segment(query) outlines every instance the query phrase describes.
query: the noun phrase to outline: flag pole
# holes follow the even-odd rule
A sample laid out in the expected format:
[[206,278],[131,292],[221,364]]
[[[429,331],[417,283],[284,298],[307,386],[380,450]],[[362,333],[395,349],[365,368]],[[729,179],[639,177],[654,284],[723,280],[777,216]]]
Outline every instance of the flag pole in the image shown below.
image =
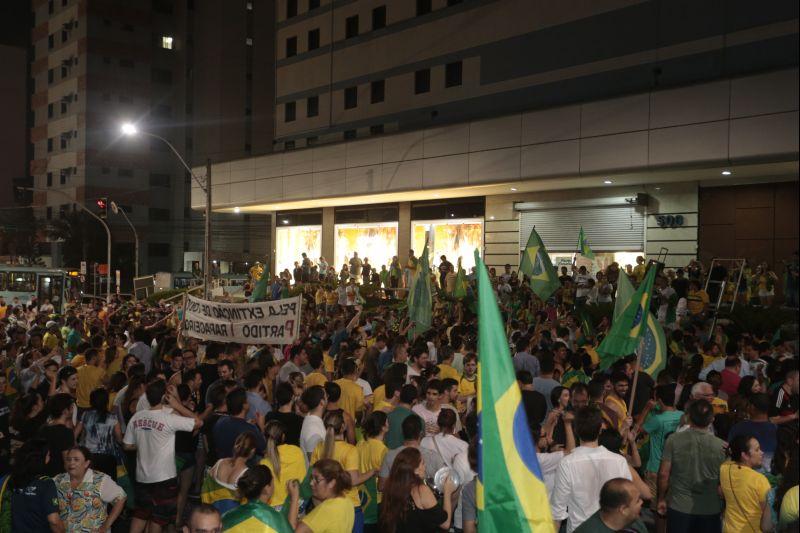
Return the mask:
[[636,351],[635,368],[628,408],[628,412],[629,416],[633,417],[633,406],[635,398],[636,392],[636,387],[638,382],[640,365],[641,354],[643,349],[644,340],[644,336],[643,336]]

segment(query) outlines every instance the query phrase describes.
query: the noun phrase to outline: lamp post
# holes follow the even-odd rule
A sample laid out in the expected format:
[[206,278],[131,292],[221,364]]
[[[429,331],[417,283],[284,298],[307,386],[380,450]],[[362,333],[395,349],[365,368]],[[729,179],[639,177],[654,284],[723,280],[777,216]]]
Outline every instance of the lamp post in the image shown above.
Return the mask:
[[187,171],[205,194],[206,205],[205,212],[204,258],[204,299],[210,300],[211,282],[211,170],[211,165],[210,160],[207,161],[206,170],[206,175],[203,181],[194,174],[189,166],[180,154],[170,142],[165,138],[153,133],[141,130],[134,124],[130,123],[126,123],[121,126],[121,131],[123,135],[131,137],[141,134],[147,136],[157,139],[165,143],[179,160]]
[[111,233],[108,224],[101,218],[85,206],[62,191],[55,189],[49,189],[26,187],[20,187],[20,189],[35,192],[56,193],[68,199],[70,202],[75,204],[102,224],[107,234],[107,275],[106,284],[107,294],[106,301],[109,302],[111,301],[111,253]]
[[125,210],[120,208],[113,200],[110,203],[112,210],[116,215],[121,213],[123,217],[127,222],[131,228],[134,236],[135,254],[134,277],[138,278],[139,270],[139,243],[138,234],[134,226],[125,212]]

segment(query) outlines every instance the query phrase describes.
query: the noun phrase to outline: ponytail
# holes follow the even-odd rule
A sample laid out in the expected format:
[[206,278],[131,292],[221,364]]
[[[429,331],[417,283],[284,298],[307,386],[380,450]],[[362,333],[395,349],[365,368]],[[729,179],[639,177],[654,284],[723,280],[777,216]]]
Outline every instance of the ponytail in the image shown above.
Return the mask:
[[272,470],[276,478],[280,478],[281,464],[278,447],[285,442],[285,427],[279,420],[272,420],[265,426],[266,448],[266,455],[272,464]]
[[326,434],[323,447],[322,457],[325,459],[332,459],[334,455],[336,437],[342,434],[345,428],[344,415],[339,411],[329,411],[324,418],[324,422],[326,429]]

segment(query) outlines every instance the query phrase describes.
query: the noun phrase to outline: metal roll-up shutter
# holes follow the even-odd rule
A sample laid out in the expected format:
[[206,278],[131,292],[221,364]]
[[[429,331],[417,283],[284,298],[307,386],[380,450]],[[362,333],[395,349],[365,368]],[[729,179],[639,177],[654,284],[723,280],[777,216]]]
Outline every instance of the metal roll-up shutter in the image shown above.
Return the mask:
[[535,227],[548,251],[553,252],[571,252],[577,249],[579,231],[582,226],[590,246],[594,252],[630,251],[643,251],[644,245],[645,213],[633,206],[587,206],[580,207],[550,208],[519,212],[520,230],[519,236],[520,250],[526,246],[531,230]]

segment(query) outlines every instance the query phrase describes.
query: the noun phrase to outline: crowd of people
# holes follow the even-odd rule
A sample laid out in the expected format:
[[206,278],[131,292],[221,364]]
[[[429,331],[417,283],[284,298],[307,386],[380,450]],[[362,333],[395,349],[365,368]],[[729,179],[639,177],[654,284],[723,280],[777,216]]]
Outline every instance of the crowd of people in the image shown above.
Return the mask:
[[[443,257],[435,274],[432,327],[409,338],[416,325],[407,318],[400,291],[390,291],[369,306],[354,298],[330,300],[317,272],[331,270],[304,257],[291,279],[279,277],[269,296],[278,299],[294,279],[305,301],[297,341],[285,346],[258,346],[203,341],[182,335],[180,304],[111,301],[73,304],[60,316],[34,302],[0,302],[0,474],[0,531],[163,531],[216,532],[223,531],[384,532],[477,531],[478,516],[477,317],[468,302],[476,295],[474,273],[466,274],[468,296],[452,298],[456,268]],[[524,277],[508,267],[489,273],[505,324],[510,350],[556,529],[568,532],[647,531],[693,532],[794,531],[798,529],[798,379],[796,321],[776,331],[720,319],[712,330],[713,298],[703,290],[704,272],[699,262],[659,275],[652,308],[669,333],[667,366],[656,375],[638,372],[635,355],[600,370],[596,348],[610,327],[610,316],[599,318],[590,330],[581,327],[583,306],[615,302],[620,276],[628,275],[634,286],[642,281],[647,266],[643,258],[627,275],[615,263],[599,272],[562,269],[559,290],[546,302],[535,296]],[[339,279],[346,288],[356,273],[388,290],[408,287],[409,266],[377,270],[356,256],[358,267]]]

